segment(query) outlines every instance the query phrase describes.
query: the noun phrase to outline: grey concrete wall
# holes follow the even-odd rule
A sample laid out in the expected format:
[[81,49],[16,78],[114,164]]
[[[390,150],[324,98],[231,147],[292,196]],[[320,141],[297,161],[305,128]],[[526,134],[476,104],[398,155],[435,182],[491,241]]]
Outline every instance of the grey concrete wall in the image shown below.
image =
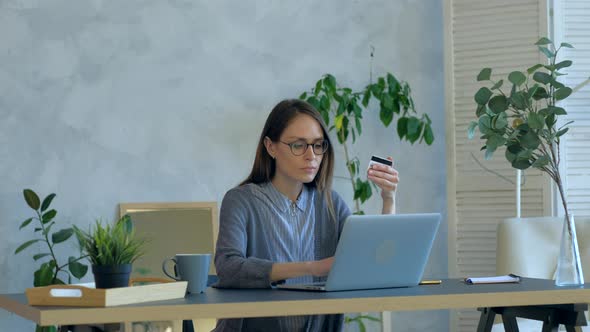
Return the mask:
[[[225,192],[244,178],[251,166],[256,139],[273,104],[310,88],[321,75],[328,72],[355,90],[368,83],[370,45],[375,46],[374,75],[383,75],[388,70],[411,84],[418,111],[431,115],[436,138],[434,146],[401,144],[391,129],[383,128],[376,114],[366,114],[364,133],[352,152],[364,161],[372,154],[394,156],[401,178],[398,196],[399,212],[421,212],[438,211],[446,214],[444,140],[442,9],[441,0],[293,1],[200,1],[178,0],[128,1],[0,0],[0,196],[0,293],[21,292],[32,285],[33,272],[38,265],[31,258],[37,247],[15,257],[12,252],[19,244],[32,237],[32,230],[17,231],[19,223],[32,215],[22,199],[22,188],[32,188],[43,194],[58,193],[54,202],[61,226],[75,224],[84,227],[99,217],[113,220],[118,202],[221,200]],[[394,314],[395,331],[445,330],[448,325],[447,312]],[[427,276],[447,276],[447,226],[444,222],[427,269]],[[0,331],[19,331],[33,327],[22,319],[0,311]],[[352,192],[348,180],[336,179],[335,187],[352,205]],[[364,211],[377,214],[380,200],[370,200]],[[345,176],[342,151],[338,150],[338,175]],[[72,248],[63,246],[57,250],[63,258]]]

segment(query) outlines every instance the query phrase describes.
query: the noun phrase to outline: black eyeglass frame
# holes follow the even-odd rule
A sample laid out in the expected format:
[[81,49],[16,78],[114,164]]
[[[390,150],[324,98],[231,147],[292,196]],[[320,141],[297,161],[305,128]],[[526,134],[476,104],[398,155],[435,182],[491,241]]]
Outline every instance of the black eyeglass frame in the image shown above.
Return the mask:
[[[281,143],[289,146],[291,153],[296,156],[301,156],[305,154],[311,145],[314,155],[319,156],[324,154],[328,151],[329,147],[329,141],[325,139],[321,141],[323,151],[320,153],[316,153],[314,146],[319,142],[309,143],[301,140],[297,140],[293,142],[289,143],[281,141],[278,141]],[[293,145],[296,143],[300,143],[302,142],[306,145],[304,151],[300,154],[296,154],[294,151]]]

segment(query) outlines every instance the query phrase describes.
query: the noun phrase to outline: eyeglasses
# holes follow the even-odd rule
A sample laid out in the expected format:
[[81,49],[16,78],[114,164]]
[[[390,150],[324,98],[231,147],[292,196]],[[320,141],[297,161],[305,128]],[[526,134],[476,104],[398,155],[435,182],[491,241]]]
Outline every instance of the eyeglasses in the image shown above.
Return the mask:
[[324,154],[328,149],[330,143],[326,140],[318,141],[310,144],[302,140],[298,140],[292,143],[288,143],[281,141],[280,142],[284,144],[289,146],[292,153],[296,156],[300,156],[306,153],[310,145],[314,154],[319,156]]

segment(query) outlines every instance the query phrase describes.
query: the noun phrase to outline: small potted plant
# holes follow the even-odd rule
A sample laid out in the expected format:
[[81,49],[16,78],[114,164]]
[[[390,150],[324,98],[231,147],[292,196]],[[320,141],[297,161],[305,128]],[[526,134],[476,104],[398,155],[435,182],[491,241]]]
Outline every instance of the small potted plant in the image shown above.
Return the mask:
[[130,217],[125,215],[113,225],[108,224],[104,225],[98,220],[95,222],[94,229],[87,232],[81,230],[74,226],[74,229],[80,245],[81,250],[87,255],[92,265],[92,270],[95,280],[96,288],[107,288],[124,287],[128,286],[130,274],[132,269],[132,263],[144,254],[143,249],[145,240],[135,237],[135,235]]

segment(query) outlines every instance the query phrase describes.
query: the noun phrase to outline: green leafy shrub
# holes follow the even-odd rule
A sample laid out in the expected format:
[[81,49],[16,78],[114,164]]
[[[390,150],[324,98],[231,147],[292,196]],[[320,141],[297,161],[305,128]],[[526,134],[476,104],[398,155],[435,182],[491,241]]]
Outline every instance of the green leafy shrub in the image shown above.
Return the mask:
[[476,92],[474,99],[477,104],[476,113],[478,121],[472,121],[468,128],[468,138],[474,138],[475,128],[479,129],[485,144],[482,148],[485,152],[486,159],[490,158],[499,147],[506,147],[504,155],[513,168],[524,170],[532,167],[547,173],[557,186],[566,215],[569,220],[567,203],[559,170],[560,158],[560,139],[569,130],[568,126],[573,120],[558,126],[558,118],[567,114],[565,109],[556,104],[566,99],[573,90],[557,80],[565,73],[559,71],[572,65],[572,61],[568,60],[557,61],[559,51],[563,48],[574,48],[569,43],[562,43],[557,49],[549,38],[541,38],[535,44],[548,60],[548,64],[535,64],[524,72],[514,71],[509,74],[506,82],[510,92],[502,90],[505,80],[494,81],[491,77],[492,68],[483,68],[477,76],[477,81],[488,81],[492,87],[482,87]]
[[59,284],[71,283],[71,276],[80,279],[85,276],[88,270],[88,266],[78,262],[86,256],[70,256],[67,263],[61,264],[56,256],[54,248],[55,244],[65,243],[72,235],[74,231],[72,228],[64,228],[56,232],[51,233],[51,231],[56,224],[55,218],[57,214],[56,209],[50,209],[50,205],[57,194],[53,193],[44,198],[42,202],[37,194],[32,189],[23,189],[24,198],[28,206],[35,211],[36,216],[27,219],[21,223],[19,230],[22,230],[31,224],[35,225],[34,231],[35,238],[27,241],[22,244],[15,250],[15,254],[18,254],[32,245],[36,243],[45,243],[45,250],[32,256],[35,261],[39,261],[48,258],[49,260],[42,263],[38,270],[34,271],[34,285],[35,287]]
[[355,214],[364,214],[359,206],[372,196],[370,181],[362,179],[360,172],[361,168],[358,157],[350,156],[347,143],[350,136],[353,144],[362,133],[362,127],[361,120],[368,110],[371,99],[379,104],[379,118],[385,127],[389,127],[397,116],[396,131],[401,140],[406,140],[413,144],[418,141],[431,145],[435,139],[431,126],[431,121],[427,114],[418,115],[415,110],[410,87],[408,83],[397,80],[394,75],[388,73],[383,77],[377,78],[376,82],[368,85],[360,91],[354,91],[350,88],[340,86],[333,75],[327,74],[317,81],[312,91],[302,93],[299,98],[312,104],[322,115],[330,131],[335,130],[338,141],[344,148],[346,163],[354,193],[355,207]]
[[143,249],[146,240],[136,238],[131,220],[129,216],[125,215],[113,225],[109,224],[104,225],[97,219],[93,229],[87,232],[81,230],[74,225],[74,229],[82,250],[87,256],[91,263],[96,266],[119,265],[128,264],[132,263],[144,254]]

